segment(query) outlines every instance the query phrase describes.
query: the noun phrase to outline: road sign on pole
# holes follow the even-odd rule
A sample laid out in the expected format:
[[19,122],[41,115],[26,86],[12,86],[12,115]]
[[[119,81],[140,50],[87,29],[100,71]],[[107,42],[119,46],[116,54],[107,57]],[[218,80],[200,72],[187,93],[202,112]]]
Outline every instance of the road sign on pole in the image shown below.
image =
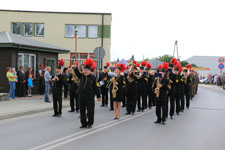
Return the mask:
[[221,56],[218,60],[218,61],[220,64],[225,62],[225,59],[222,57]]
[[218,66],[219,69],[222,70],[223,70],[225,66],[224,65],[223,63],[220,63]]

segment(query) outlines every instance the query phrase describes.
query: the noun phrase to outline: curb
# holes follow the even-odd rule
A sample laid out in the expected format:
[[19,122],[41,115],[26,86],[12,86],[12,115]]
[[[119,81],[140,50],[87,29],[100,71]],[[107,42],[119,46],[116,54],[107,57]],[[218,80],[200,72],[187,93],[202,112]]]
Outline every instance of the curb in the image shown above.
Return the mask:
[[[13,113],[7,114],[0,116],[0,120],[2,120],[14,118],[28,115],[40,113],[50,111],[54,109],[51,107],[49,107],[47,108],[36,109],[30,110],[17,112]],[[71,106],[68,104],[64,105],[63,104],[62,108],[67,108]]]
[[199,84],[199,86],[212,89],[220,91],[225,91],[222,87],[214,86],[209,85]]

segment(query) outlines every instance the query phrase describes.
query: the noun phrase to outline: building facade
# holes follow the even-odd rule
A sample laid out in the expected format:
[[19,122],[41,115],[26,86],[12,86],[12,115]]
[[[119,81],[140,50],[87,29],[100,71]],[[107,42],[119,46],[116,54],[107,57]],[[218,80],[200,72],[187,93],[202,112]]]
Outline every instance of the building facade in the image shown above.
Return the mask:
[[[28,11],[4,10],[0,10],[0,16],[1,20],[0,31],[12,32],[12,33],[21,35],[25,37],[45,42],[70,50],[70,53],[66,54],[59,54],[58,59],[63,58],[66,65],[70,65],[72,61],[75,57],[75,55],[82,61],[88,57],[94,58],[93,50],[97,47],[103,47],[105,50],[105,57],[101,60],[97,60],[101,65],[110,60],[111,34],[111,25],[112,17],[111,13],[90,13],[56,12],[50,12]],[[78,30],[77,35],[77,53],[75,54],[75,32],[76,28]]]

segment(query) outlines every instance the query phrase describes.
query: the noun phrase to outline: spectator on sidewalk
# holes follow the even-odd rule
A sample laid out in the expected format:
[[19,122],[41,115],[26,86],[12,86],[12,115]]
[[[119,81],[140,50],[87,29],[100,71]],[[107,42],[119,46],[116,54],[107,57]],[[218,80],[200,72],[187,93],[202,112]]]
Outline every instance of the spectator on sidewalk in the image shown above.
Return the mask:
[[44,98],[45,102],[49,102],[47,103],[51,102],[49,100],[49,96],[48,96],[50,88],[50,81],[52,77],[50,74],[51,70],[51,67],[48,66],[46,69],[45,73],[44,73],[45,87],[45,97]]
[[18,90],[17,88],[18,92],[18,96],[21,97],[25,97],[26,82],[26,79],[24,71],[24,67],[22,66],[20,66],[20,69],[17,74],[18,76]]
[[12,72],[11,67],[8,67],[7,70],[7,74],[6,75],[8,79],[10,88],[9,92],[10,96],[10,99],[15,99],[15,85],[17,76],[15,76]]
[[28,91],[27,89],[28,97],[32,97],[32,92],[33,82],[32,75],[29,75],[28,80],[27,78]]
[[43,64],[40,65],[39,76],[39,94],[42,95],[44,94],[45,88],[45,82],[44,77],[45,69],[43,65]]

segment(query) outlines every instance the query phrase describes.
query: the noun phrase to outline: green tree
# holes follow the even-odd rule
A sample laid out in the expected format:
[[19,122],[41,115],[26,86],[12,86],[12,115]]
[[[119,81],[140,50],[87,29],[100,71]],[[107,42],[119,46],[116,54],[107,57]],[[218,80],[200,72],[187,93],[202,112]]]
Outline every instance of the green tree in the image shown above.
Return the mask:
[[195,68],[198,67],[196,64],[191,64],[191,66]]
[[171,56],[167,54],[166,54],[162,56],[161,57],[160,55],[158,59],[163,62],[167,62],[170,63],[171,59],[173,59],[173,56]]
[[143,60],[148,62],[150,59],[148,58],[146,58]]
[[189,63],[186,61],[182,61],[180,62],[182,67],[186,67]]

